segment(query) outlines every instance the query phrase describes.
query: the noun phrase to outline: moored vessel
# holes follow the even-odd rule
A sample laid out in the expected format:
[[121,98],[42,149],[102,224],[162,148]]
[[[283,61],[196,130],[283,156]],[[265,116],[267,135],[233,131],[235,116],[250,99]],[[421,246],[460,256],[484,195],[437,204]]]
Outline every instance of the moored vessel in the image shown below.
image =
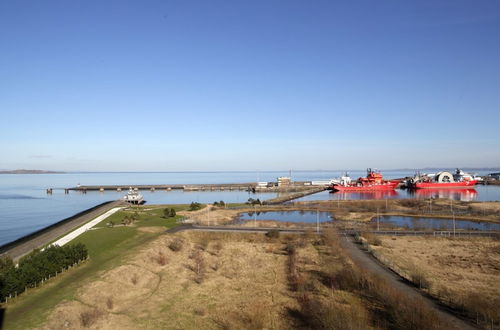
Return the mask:
[[399,180],[383,180],[382,174],[369,168],[367,171],[367,175],[365,178],[359,177],[356,181],[352,181],[348,175],[343,176],[339,184],[333,184],[329,187],[333,192],[337,191],[346,192],[377,191],[381,191],[394,190],[398,185],[400,183]]
[[455,174],[451,174],[450,172],[444,171],[439,172],[435,174],[416,174],[408,183],[408,187],[412,189],[434,189],[439,188],[468,189],[475,186],[478,181],[474,176],[457,168]]
[[131,187],[130,186],[128,193],[121,199],[124,201],[132,204],[136,204],[138,205],[146,203],[142,195],[136,190],[135,190]]

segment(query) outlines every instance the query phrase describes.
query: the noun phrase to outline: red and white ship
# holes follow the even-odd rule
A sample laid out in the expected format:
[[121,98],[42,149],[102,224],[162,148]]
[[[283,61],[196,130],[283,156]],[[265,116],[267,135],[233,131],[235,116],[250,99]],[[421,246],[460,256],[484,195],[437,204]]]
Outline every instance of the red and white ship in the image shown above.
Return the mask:
[[400,182],[398,180],[394,180],[390,181],[384,180],[382,174],[371,169],[368,169],[366,178],[359,177],[356,181],[352,182],[350,177],[346,176],[342,177],[341,182],[337,184],[332,184],[329,189],[333,192],[338,191],[345,192],[378,191],[383,191],[394,190]]
[[434,189],[438,188],[469,189],[475,186],[478,181],[475,177],[456,168],[456,173],[452,174],[449,172],[444,171],[433,174],[426,174],[420,175],[418,174],[412,179],[408,182],[408,187],[411,189]]

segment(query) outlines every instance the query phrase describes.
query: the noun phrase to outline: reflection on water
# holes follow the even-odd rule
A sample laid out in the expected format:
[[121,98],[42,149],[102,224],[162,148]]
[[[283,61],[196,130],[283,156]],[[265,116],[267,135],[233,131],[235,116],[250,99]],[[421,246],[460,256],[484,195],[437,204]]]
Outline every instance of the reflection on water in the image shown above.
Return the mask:
[[399,196],[398,192],[394,190],[387,191],[377,191],[355,192],[331,192],[332,195],[336,195],[336,200],[354,200],[377,199],[385,199],[398,198]]
[[414,196],[417,198],[421,198],[425,199],[434,198],[434,199],[441,198],[457,200],[462,201],[473,201],[477,199],[478,193],[475,189],[455,189],[449,188],[451,189],[424,189],[408,190],[409,196]]
[[[500,230],[500,224],[487,222],[478,222],[466,220],[458,220],[435,218],[424,218],[400,216],[380,216],[379,219],[380,227],[386,229],[388,224],[389,227],[402,228],[406,228],[418,230],[424,229],[445,230],[453,230],[453,222],[455,222],[455,229],[476,230],[488,231],[491,230]],[[372,226],[376,226],[377,220],[376,218],[371,221]]]
[[272,220],[285,222],[312,223],[316,223],[319,217],[319,222],[325,222],[334,220],[329,212],[300,211],[271,211],[269,212],[255,212],[244,213],[240,215],[239,219],[240,221],[257,220]]
[[400,199],[417,198],[421,199],[438,198],[442,198],[463,201],[500,201],[500,186],[484,185],[478,185],[471,189],[420,189],[414,190],[404,189],[398,189],[391,191],[361,192],[337,192],[331,193],[328,191],[324,191],[299,198],[293,201],[331,200],[353,200],[376,199]]

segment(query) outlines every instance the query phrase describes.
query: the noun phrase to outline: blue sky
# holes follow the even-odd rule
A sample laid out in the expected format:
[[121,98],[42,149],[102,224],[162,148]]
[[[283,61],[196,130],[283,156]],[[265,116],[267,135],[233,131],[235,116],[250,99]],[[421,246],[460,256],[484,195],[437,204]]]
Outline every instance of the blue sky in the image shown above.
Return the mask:
[[497,167],[500,162],[500,1],[343,1],[6,1],[0,2],[0,169],[27,168],[66,170],[240,170],[325,169],[379,167],[384,169],[441,166]]

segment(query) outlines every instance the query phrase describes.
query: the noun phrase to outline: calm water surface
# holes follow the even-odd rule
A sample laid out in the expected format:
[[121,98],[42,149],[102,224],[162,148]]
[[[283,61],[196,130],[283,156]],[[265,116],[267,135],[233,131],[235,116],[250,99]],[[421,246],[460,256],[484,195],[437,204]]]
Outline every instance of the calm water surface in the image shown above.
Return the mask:
[[500,186],[484,185],[477,185],[475,189],[427,189],[409,190],[397,189],[392,191],[366,192],[352,192],[354,193],[338,192],[330,193],[330,191],[324,191],[294,200],[295,201],[328,200],[352,200],[375,199],[398,199],[415,198],[420,199],[439,198],[443,198],[464,201],[500,201]]
[[[78,184],[85,185],[173,184],[212,183],[238,183],[262,181],[275,181],[278,176],[289,176],[289,171],[250,171],[248,172],[146,172],[142,173],[132,172],[43,174],[25,174],[21,175],[7,174],[0,174],[0,245],[20,237],[103,202],[117,199],[123,196],[126,192],[90,192],[83,194],[75,192],[65,195],[62,188],[73,187]],[[223,200],[227,202],[244,202],[250,198],[268,199],[276,197],[275,193],[261,194],[252,194],[242,191],[219,191],[209,192],[157,191],[153,193],[144,190],[142,193],[149,204],[173,204],[197,202],[204,203]],[[341,171],[294,171],[291,178],[296,181],[325,180],[341,176]],[[324,192],[305,197],[301,200],[348,198],[352,199],[369,198],[411,198],[416,196],[405,195],[407,192],[397,190],[397,195],[389,196],[372,196],[364,194],[345,196],[331,194]],[[500,187],[486,187],[479,186],[473,200],[500,200]],[[383,173],[386,178],[398,178],[413,175],[408,171],[387,171]],[[365,171],[351,171],[350,176],[356,177],[365,175]],[[49,195],[45,192],[47,188],[55,188],[53,195]],[[454,194],[451,198],[457,198]]]
[[[382,229],[384,224],[388,224],[392,227],[398,227],[414,229],[424,229],[447,230],[453,230],[453,219],[427,218],[411,217],[399,216],[380,216],[379,221]],[[476,230],[486,231],[493,230],[500,230],[500,224],[485,222],[477,222],[465,220],[455,220],[455,229]],[[376,219],[372,220],[372,225],[376,225]]]
[[273,211],[271,212],[255,212],[245,213],[241,214],[239,219],[240,221],[257,220],[272,220],[286,222],[309,223],[316,223],[319,216],[319,222],[323,222],[332,221],[333,219],[329,212],[300,211],[285,211],[281,212],[277,211]]

